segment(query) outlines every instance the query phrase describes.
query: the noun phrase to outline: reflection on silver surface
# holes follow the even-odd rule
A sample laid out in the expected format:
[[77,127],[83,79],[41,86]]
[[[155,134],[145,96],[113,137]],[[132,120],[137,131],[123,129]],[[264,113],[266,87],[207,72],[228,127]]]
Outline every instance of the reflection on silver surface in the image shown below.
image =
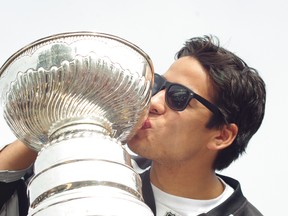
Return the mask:
[[50,36],[37,41],[23,48],[10,57],[0,69],[0,81],[1,103],[7,123],[18,138],[31,148],[39,152],[35,165],[35,174],[28,187],[31,203],[29,211],[30,216],[55,215],[153,215],[150,209],[143,203],[140,177],[131,167],[130,156],[122,146],[135,132],[142,124],[148,112],[153,76],[153,65],[148,55],[135,45],[121,38],[107,34],[87,32],[73,32]]

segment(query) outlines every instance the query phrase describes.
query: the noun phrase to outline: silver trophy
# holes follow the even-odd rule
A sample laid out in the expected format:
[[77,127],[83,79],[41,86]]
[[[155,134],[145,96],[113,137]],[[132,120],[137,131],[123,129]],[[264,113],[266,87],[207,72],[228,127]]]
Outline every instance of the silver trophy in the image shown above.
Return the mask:
[[154,74],[152,62],[146,53],[133,44],[116,36],[106,34],[89,32],[73,32],[49,36],[39,40],[23,48],[10,57],[0,69],[0,83],[1,103],[5,120],[15,135],[28,146],[39,152],[34,166],[35,174],[27,187],[30,199],[29,216],[80,216],[84,215],[135,216],[149,216],[153,214],[148,206],[144,203],[141,188],[141,179],[132,167],[130,156],[123,146],[126,142],[141,126],[148,113],[152,82]]

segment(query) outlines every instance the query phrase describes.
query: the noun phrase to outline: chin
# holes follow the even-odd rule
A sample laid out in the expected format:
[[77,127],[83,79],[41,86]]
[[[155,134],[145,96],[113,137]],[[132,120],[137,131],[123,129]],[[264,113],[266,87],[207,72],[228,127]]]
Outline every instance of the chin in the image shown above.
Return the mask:
[[130,150],[134,152],[135,153],[137,152],[135,152],[137,149],[137,144],[134,142],[130,140],[127,144],[127,145],[129,149]]
[[127,144],[128,147],[134,154],[141,155],[141,148],[143,148],[143,147],[139,139],[134,138],[130,140]]

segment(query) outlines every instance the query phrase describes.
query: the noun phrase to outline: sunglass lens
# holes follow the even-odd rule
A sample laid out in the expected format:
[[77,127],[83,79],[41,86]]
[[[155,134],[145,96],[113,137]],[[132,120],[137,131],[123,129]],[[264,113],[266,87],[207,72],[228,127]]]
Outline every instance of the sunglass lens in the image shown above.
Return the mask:
[[165,81],[162,76],[158,75],[160,74],[155,74],[154,77],[154,84],[152,90],[152,96],[153,96],[159,92],[162,88],[164,83],[165,83]]
[[179,111],[181,111],[185,109],[188,103],[190,93],[186,89],[179,85],[175,84],[170,86],[166,93],[166,101],[170,108]]

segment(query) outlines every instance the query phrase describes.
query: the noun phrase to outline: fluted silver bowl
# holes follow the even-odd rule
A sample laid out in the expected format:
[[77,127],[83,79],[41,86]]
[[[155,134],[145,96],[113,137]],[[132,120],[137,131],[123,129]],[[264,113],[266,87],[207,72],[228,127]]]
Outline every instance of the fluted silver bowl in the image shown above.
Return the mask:
[[55,35],[41,39],[25,47],[17,52],[7,60],[0,70],[0,83],[1,101],[4,112],[4,116],[15,135],[21,140],[36,150],[40,150],[49,140],[49,137],[59,129],[80,121],[92,125],[100,125],[104,128],[105,132],[120,141],[125,142],[141,124],[144,117],[147,113],[147,109],[150,97],[151,82],[153,75],[153,65],[148,55],[135,45],[123,39],[112,35],[88,32],[75,32]]

